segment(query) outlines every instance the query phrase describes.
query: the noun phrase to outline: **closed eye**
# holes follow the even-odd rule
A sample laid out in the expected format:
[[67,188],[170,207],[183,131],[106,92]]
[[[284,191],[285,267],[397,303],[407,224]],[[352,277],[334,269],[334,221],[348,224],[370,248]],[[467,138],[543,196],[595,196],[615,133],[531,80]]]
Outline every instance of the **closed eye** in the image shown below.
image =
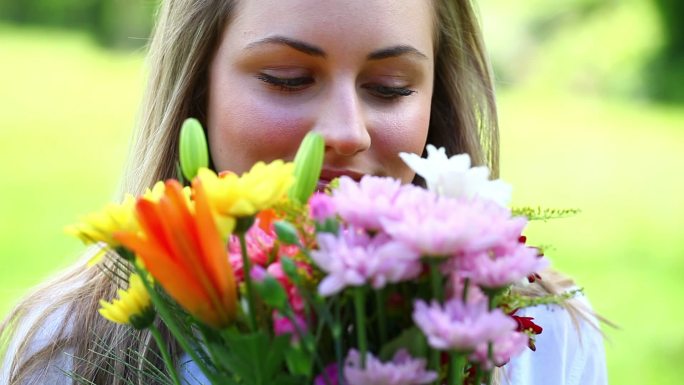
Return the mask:
[[417,91],[404,87],[393,87],[376,84],[370,84],[368,85],[364,85],[363,88],[368,90],[372,95],[382,99],[391,100],[401,97],[409,96]]
[[305,89],[309,85],[313,84],[314,80],[313,78],[309,77],[281,78],[270,75],[263,73],[261,73],[256,77],[260,80],[276,88],[281,91],[290,92],[294,92]]

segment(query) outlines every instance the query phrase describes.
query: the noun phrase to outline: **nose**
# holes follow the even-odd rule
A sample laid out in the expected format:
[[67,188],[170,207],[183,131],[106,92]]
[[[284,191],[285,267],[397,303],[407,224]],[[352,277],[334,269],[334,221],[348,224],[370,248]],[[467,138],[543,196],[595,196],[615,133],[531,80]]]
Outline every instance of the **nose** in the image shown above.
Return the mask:
[[316,121],[316,125],[314,129],[324,137],[326,146],[326,154],[331,153],[341,156],[351,156],[369,149],[371,142],[371,137],[366,122],[363,105],[352,81],[346,84],[339,84],[329,90],[326,94]]

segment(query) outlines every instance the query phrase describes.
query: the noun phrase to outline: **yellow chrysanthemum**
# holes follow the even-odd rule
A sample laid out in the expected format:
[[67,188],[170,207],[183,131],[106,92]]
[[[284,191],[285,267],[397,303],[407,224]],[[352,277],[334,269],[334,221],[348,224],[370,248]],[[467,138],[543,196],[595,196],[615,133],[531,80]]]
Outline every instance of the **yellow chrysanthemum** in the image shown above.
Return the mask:
[[150,190],[148,187],[143,195],[143,198],[149,200],[153,202],[158,202],[164,194],[165,189],[165,185],[163,181],[157,181]]
[[200,169],[198,176],[204,185],[214,209],[221,215],[235,217],[245,217],[254,215],[260,211],[271,207],[277,202],[285,197],[294,180],[293,172],[295,167],[292,163],[278,160],[268,164],[261,162],[256,163],[251,170],[238,177],[235,173],[218,176],[213,172],[207,169]]
[[112,301],[111,303],[101,299],[99,313],[105,318],[113,322],[121,324],[129,324],[138,329],[144,329],[151,323],[154,318],[154,313],[149,295],[144,285],[140,276],[136,274],[131,274],[129,281],[129,286],[128,290],[119,289],[117,292],[119,298]]
[[121,231],[137,231],[139,227],[138,223],[135,217],[135,209],[136,199],[131,195],[126,195],[122,203],[118,204],[111,203],[107,205],[100,211],[88,214],[83,218],[81,223],[69,226],[65,228],[65,232],[78,238],[86,244],[94,244],[100,242],[106,243],[110,247],[115,248],[120,245],[113,237],[113,233]]
[[[142,198],[155,203],[159,203],[159,202],[164,195],[166,187],[164,181],[157,181],[150,190],[148,187],[145,192],[142,196]],[[192,198],[192,189],[188,186],[182,187],[182,193],[188,206],[193,213],[194,211],[194,202]]]

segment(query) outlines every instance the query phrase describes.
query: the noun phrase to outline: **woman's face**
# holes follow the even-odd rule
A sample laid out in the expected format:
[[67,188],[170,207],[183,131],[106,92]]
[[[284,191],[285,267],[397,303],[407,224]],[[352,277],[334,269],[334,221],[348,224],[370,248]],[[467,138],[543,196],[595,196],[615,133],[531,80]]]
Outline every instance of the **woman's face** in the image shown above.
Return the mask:
[[428,130],[433,82],[433,17],[430,0],[241,0],[225,32],[219,47],[210,65],[207,125],[212,158],[217,170],[246,171],[257,161],[292,160],[303,136],[311,130],[322,134],[326,143],[325,160],[322,183],[341,175],[349,175],[357,179],[366,174],[395,177],[409,183],[415,174],[397,157],[399,152],[421,153],[425,145]]

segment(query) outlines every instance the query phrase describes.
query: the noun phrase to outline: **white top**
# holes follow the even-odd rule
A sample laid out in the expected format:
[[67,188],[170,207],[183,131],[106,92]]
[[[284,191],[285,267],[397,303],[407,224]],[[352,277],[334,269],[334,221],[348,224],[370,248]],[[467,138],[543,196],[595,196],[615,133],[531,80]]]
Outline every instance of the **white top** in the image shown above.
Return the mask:
[[[528,350],[505,366],[503,385],[608,385],[603,340],[601,333],[587,321],[581,320],[579,334],[568,313],[558,306],[539,306],[520,311],[519,315],[534,317],[536,323],[543,327],[543,333],[537,337],[536,343],[537,351],[533,352]],[[45,370],[21,385],[46,384],[62,385],[73,384],[71,380],[63,374],[62,370],[68,371],[72,364],[71,352],[65,352],[51,362]],[[39,312],[29,314],[27,321],[18,326],[17,333],[10,343],[0,369],[0,384],[9,384],[9,359],[14,356],[20,342],[24,340],[27,332],[27,325],[33,324]],[[34,352],[47,345],[55,335],[61,320],[65,319],[66,314],[58,312],[45,321],[46,327],[39,331],[30,346],[30,351]],[[180,361],[180,373],[185,383],[192,385],[207,384],[206,380],[195,364],[185,356]]]
[[[595,322],[593,326],[589,321],[580,319],[578,331],[567,311],[557,305],[549,306],[542,305],[521,310],[518,315],[523,316],[534,317],[534,322],[543,328],[542,333],[536,337],[536,352],[528,349],[505,366],[503,385],[510,385],[604,385],[608,384],[603,338]],[[590,310],[589,303],[582,297],[578,299]]]

